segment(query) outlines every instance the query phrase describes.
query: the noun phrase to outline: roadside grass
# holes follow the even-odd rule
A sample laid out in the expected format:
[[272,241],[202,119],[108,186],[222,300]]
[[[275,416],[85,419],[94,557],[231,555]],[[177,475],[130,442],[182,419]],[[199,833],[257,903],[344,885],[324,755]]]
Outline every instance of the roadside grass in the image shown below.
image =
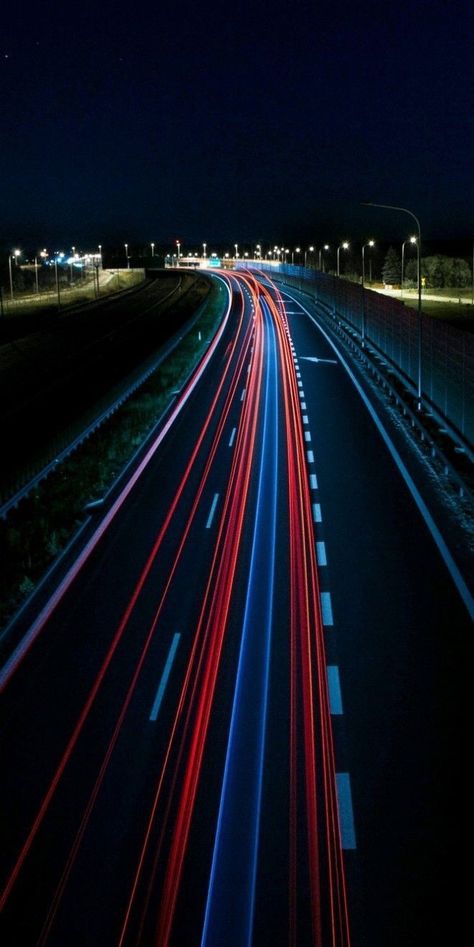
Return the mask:
[[[450,302],[427,300],[422,298],[422,312],[434,318],[439,319],[469,330],[474,330],[474,308],[471,304],[456,302]],[[408,307],[416,309],[418,304],[417,297],[402,299],[403,303]]]
[[[45,309],[57,308],[57,291],[55,287],[47,289],[41,289],[39,293],[25,292],[15,292],[13,300],[5,292],[3,298],[3,318],[8,319]],[[102,270],[99,277],[99,294],[100,298],[117,293],[137,285],[145,280],[144,271],[140,270],[107,271]],[[73,286],[60,284],[60,299],[61,309],[78,304],[93,301],[96,297],[96,290],[95,279],[91,277],[76,282]]]
[[138,390],[99,428],[45,479],[0,522],[0,553],[3,565],[0,577],[0,627],[4,627],[67,545],[88,515],[85,510],[87,504],[102,497],[110,490],[120,473],[142,444],[172,400],[172,392],[181,387],[206,350],[223,316],[226,294],[213,283],[206,304],[196,322],[174,350]]

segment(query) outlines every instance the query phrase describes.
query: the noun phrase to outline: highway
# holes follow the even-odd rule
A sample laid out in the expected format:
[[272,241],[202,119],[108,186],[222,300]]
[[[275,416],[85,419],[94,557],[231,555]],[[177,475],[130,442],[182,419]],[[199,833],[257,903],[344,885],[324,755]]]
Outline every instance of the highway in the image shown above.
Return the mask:
[[[458,761],[465,752],[468,660],[472,625],[466,606],[411,488],[343,361],[301,303],[267,282],[245,273],[222,275],[230,297],[227,314],[204,359],[177,398],[165,424],[107,510],[101,512],[76,560],[66,566],[56,589],[34,617],[0,676],[2,692],[1,869],[2,943],[70,947],[298,945],[372,947],[434,943],[442,929],[453,934],[463,915],[458,859],[465,835],[458,808],[464,777]],[[456,897],[449,892],[455,872],[459,872]]]

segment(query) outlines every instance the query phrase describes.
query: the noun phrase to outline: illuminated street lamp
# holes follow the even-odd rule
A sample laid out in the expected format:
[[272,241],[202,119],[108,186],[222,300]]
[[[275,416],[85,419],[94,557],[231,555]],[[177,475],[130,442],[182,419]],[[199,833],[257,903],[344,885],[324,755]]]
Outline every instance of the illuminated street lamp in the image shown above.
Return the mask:
[[349,248],[349,244],[346,240],[340,245],[338,246],[337,251],[337,275],[339,278],[340,274],[340,250],[342,249],[346,250]]
[[15,265],[17,265],[19,255],[21,254],[21,250],[15,250],[9,254],[9,271],[10,285],[10,289],[11,301],[14,297],[13,289],[12,268],[12,259],[16,260],[15,261]]
[[405,244],[410,243],[416,246],[417,239],[414,235],[407,240],[403,241],[402,245],[401,262],[401,299],[403,296],[404,272]]
[[313,253],[314,251],[314,246],[310,246],[305,252],[304,257],[304,265],[306,269],[307,263],[307,256],[308,252]]
[[234,245],[235,252],[234,259],[237,260],[238,258],[238,245],[236,242]]
[[301,251],[299,247],[298,247],[293,251],[292,252],[292,266],[294,263],[294,255],[295,253],[299,254]]
[[416,223],[418,232],[417,243],[417,275],[418,297],[418,359],[417,382],[417,390],[418,410],[421,410],[422,386],[422,319],[421,282],[421,228],[419,220],[413,212],[406,208],[393,205],[388,205],[371,202],[362,202],[362,206],[369,206],[398,211],[408,214]]
[[324,244],[322,248],[320,248],[318,258],[319,256],[318,263],[318,267],[321,272],[322,269],[322,255],[323,251],[329,251],[330,248],[328,244]]
[[365,347],[366,325],[365,296],[365,251],[366,247],[372,248],[375,244],[374,240],[369,240],[366,244],[362,246],[362,331],[361,335],[362,339],[362,347]]
[[261,259],[261,246],[262,245],[258,244],[256,246],[256,255],[257,259]]
[[60,310],[61,303],[60,300],[60,293],[59,276],[57,262],[57,255],[56,253],[54,260],[55,273],[55,277],[57,297],[57,302],[58,310]]
[[130,263],[128,251],[128,243],[125,243],[124,246],[125,247],[126,261],[127,268],[130,268]]
[[150,245],[151,247],[151,254],[152,258],[154,257],[155,253],[154,254],[155,247],[155,243],[153,242],[152,241]]
[[375,244],[374,240],[369,240],[366,244],[362,246],[362,288],[365,284],[365,251],[366,247],[372,248]]

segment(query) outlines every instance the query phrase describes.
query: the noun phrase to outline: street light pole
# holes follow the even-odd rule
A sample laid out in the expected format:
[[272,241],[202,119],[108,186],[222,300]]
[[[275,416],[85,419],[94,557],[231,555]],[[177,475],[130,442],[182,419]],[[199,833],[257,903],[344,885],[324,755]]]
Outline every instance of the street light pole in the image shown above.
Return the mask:
[[56,284],[57,298],[58,312],[60,309],[61,304],[60,301],[60,291],[59,278],[57,262],[57,258],[56,256],[54,261],[55,271],[55,278]]
[[9,253],[9,271],[10,289],[10,293],[11,299],[13,302],[14,297],[13,290],[12,267],[12,255],[13,254]]
[[366,247],[373,247],[375,242],[372,239],[362,246],[362,335],[362,347],[365,347],[366,325],[365,296],[365,251]]
[[322,255],[323,251],[327,251],[330,250],[329,245],[325,244],[320,248],[318,256],[319,260],[318,263],[318,267],[321,272],[322,269]]
[[419,220],[413,212],[406,208],[393,205],[388,205],[371,202],[361,202],[363,206],[371,206],[403,212],[409,215],[415,222],[418,230],[417,251],[417,273],[418,295],[418,305],[417,309],[418,315],[418,359],[417,382],[417,392],[418,410],[421,410],[422,390],[422,314],[421,291],[422,286],[421,281],[421,228]]
[[347,250],[349,247],[349,243],[345,240],[337,249],[337,275],[339,278],[340,274],[340,249],[342,248]]

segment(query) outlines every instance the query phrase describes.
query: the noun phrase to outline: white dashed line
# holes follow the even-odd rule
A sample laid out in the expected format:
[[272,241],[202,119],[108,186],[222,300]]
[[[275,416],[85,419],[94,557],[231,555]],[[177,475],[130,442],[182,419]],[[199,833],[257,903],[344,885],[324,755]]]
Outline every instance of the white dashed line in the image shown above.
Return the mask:
[[206,525],[206,527],[208,530],[211,526],[215,511],[219,497],[217,492],[214,496],[213,500]]
[[318,503],[313,503],[312,507],[313,511],[313,519],[315,523],[321,523],[322,521],[321,505]]
[[153,722],[156,721],[171,671],[178,644],[180,639],[180,633],[175,633],[173,638],[159,685],[150,715],[149,720]]
[[303,415],[302,418],[303,424],[307,425],[308,423],[309,425],[309,420],[308,415]]
[[327,675],[329,698],[330,713],[333,715],[343,715],[342,698],[340,684],[339,670],[337,665],[329,665],[327,668]]
[[318,485],[317,478],[316,474],[312,473],[311,475],[310,473],[310,485],[311,489],[317,490],[318,489]]
[[311,442],[311,434],[308,430],[304,432],[305,436],[305,441],[307,442]]
[[351,792],[350,777],[349,773],[336,773],[336,780],[338,803],[340,831],[341,835],[341,845],[344,850],[352,850],[356,849],[356,842]]
[[236,427],[234,427],[231,434],[228,447],[232,447],[235,438],[236,432]]
[[314,463],[314,453],[312,450],[308,450],[307,453],[307,457],[308,463]]
[[317,562],[318,566],[322,567],[327,565],[327,559],[325,543],[324,541],[316,541],[316,548]]
[[323,626],[333,626],[334,622],[333,617],[331,597],[331,592],[321,592],[320,596],[321,604]]
[[239,400],[243,401],[246,393],[246,388],[244,388],[241,395],[241,399]]

